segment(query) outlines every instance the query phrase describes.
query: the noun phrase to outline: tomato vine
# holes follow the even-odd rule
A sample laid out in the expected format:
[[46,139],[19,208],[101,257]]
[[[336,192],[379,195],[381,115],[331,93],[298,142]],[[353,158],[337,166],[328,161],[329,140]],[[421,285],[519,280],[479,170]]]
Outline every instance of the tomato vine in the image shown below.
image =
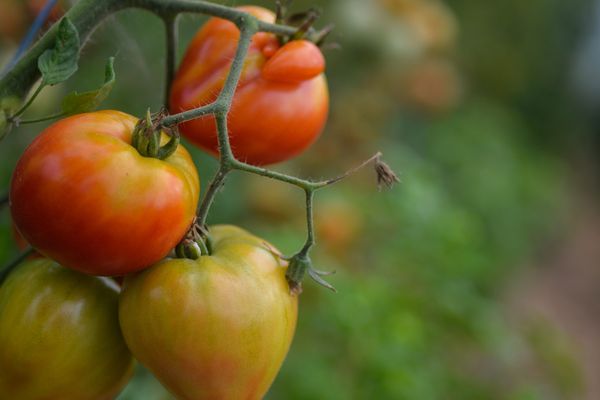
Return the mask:
[[[381,153],[377,153],[356,167],[335,178],[318,181],[304,179],[246,163],[235,158],[229,142],[227,119],[252,37],[256,32],[270,32],[285,37],[293,38],[300,30],[321,40],[324,32],[316,32],[306,24],[296,27],[264,22],[245,12],[232,8],[204,1],[174,0],[79,0],[65,16],[73,23],[82,44],[107,16],[126,8],[141,8],[152,12],[162,19],[165,26],[167,50],[165,72],[166,81],[165,88],[167,99],[175,69],[177,41],[177,19],[180,13],[202,13],[234,22],[241,32],[235,55],[221,92],[213,103],[194,109],[160,118],[158,128],[174,128],[180,123],[207,115],[213,115],[216,120],[219,152],[219,166],[198,209],[196,223],[201,230],[205,229],[208,214],[216,195],[230,172],[237,170],[266,177],[297,186],[304,191],[306,203],[307,237],[303,246],[296,254],[287,258],[290,262],[286,276],[292,292],[300,293],[302,280],[306,272],[319,284],[334,289],[320,277],[326,274],[313,268],[309,253],[315,242],[313,222],[313,204],[315,192],[337,182],[370,163],[374,163],[379,183],[390,186],[399,180],[389,167],[381,161]],[[18,98],[21,102],[39,77],[38,58],[52,46],[58,33],[57,23],[0,79],[0,100]]]

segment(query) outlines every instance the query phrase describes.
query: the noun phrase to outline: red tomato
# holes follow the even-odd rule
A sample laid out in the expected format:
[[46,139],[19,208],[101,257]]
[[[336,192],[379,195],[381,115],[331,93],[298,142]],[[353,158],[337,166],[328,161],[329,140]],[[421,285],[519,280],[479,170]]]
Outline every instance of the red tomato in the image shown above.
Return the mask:
[[137,121],[135,117],[116,111],[99,111],[66,118],[50,126],[35,139],[20,159],[13,174],[9,196],[12,217],[20,233],[38,251],[67,267],[97,275],[121,275],[144,268],[160,260],[180,241],[193,221],[199,194],[199,181],[192,159],[182,145],[170,156],[164,160],[142,157],[131,144],[131,133]]
[[297,296],[291,295],[285,276],[285,264],[265,241],[235,226],[217,226],[211,228],[212,255],[193,259],[167,259],[138,274],[127,276],[119,304],[119,316],[125,341],[136,358],[153,372],[156,377],[179,399],[210,400],[261,400],[273,381],[285,357],[293,337],[297,318]]
[[[324,74],[325,63],[322,53],[316,45],[306,40],[292,41],[282,46],[272,33],[256,33],[253,38],[228,119],[230,140],[234,155],[239,159],[255,165],[271,164],[289,159],[306,149],[318,136],[324,128],[329,107],[327,83]],[[239,37],[239,31],[233,23],[213,17],[196,35],[188,49],[174,81],[170,98],[170,109],[173,114],[211,103],[218,96],[230,67]],[[218,146],[214,116],[207,116],[180,124],[181,132],[191,141],[213,154],[218,154]],[[264,21],[273,22],[275,18],[273,13],[263,8],[250,6],[239,8]]]

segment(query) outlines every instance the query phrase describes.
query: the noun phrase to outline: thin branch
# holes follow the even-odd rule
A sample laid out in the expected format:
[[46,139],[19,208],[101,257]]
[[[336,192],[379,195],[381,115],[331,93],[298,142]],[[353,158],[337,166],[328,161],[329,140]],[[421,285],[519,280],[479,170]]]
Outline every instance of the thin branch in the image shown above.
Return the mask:
[[[227,175],[231,170],[232,161],[235,160],[230,145],[227,127],[227,115],[244,65],[244,61],[250,45],[253,34],[256,32],[256,21],[254,17],[250,17],[243,20],[240,29],[240,37],[235,56],[222,90],[214,104],[216,111],[214,111],[216,121],[220,159],[220,167],[203,200],[198,213],[198,222],[202,228],[206,222],[208,213],[218,190],[224,183]],[[217,105],[222,105],[221,108]]]
[[306,208],[307,230],[307,238],[305,244],[300,252],[303,255],[307,255],[310,250],[315,243],[314,227],[313,208],[314,193],[314,189],[305,189],[306,203]]
[[4,267],[0,271],[0,284],[2,284],[6,278],[14,268],[22,262],[30,255],[34,252],[33,248],[29,247],[12,260]]
[[9,118],[9,120],[13,121],[24,112],[25,112],[35,99],[40,93],[44,87],[44,83],[40,83],[35,91],[25,103],[21,108],[12,115]]
[[357,172],[368,164],[377,160],[382,156],[382,152],[378,152],[368,159],[362,162],[361,164],[354,167],[342,174],[337,177],[320,182],[316,183],[319,188],[326,186],[332,185],[340,181]]
[[215,175],[212,180],[200,206],[197,213],[198,217],[197,220],[197,224],[201,227],[205,227],[208,213],[216,195],[219,190],[223,185],[225,181],[226,177],[230,170],[224,169],[220,167]]
[[166,54],[165,77],[165,89],[164,106],[168,108],[169,104],[169,98],[173,79],[174,79],[176,69],[178,41],[178,33],[177,14],[165,14],[163,18],[166,34]]
[[180,124],[180,123],[198,118],[207,115],[215,113],[216,108],[216,104],[214,102],[207,105],[198,108],[185,111],[177,114],[173,114],[166,117],[162,120],[161,125],[164,127],[169,127]]

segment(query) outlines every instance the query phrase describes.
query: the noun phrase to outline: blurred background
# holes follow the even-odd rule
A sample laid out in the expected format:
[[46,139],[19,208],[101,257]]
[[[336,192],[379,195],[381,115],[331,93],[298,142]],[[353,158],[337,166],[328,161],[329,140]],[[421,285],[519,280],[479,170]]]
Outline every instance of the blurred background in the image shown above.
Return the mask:
[[[298,159],[275,168],[313,179],[335,175],[380,149],[403,182],[390,191],[378,193],[373,171],[361,172],[316,196],[317,243],[312,257],[319,269],[338,271],[330,280],[339,291],[336,295],[307,281],[301,298],[298,330],[293,345],[267,399],[600,399],[600,209],[598,201],[600,102],[600,2],[589,0],[504,0],[500,1],[434,0],[295,0],[294,12],[316,6],[323,12],[317,26],[332,22],[337,26],[331,38],[342,47],[325,51],[331,95],[331,112],[326,131],[315,145]],[[150,105],[155,111],[162,103],[164,44],[162,23],[149,13],[130,9],[110,18],[95,33],[83,51],[79,71],[68,83],[44,91],[27,115],[39,117],[55,113],[65,93],[93,89],[101,84],[106,58],[116,56],[117,85],[102,108],[117,108],[140,117]],[[303,194],[296,187],[236,173],[216,200],[209,222],[237,224],[269,240],[288,255],[304,243]],[[22,0],[0,0],[0,58],[6,64],[31,20]],[[0,146],[0,188],[5,192],[19,154],[43,127],[43,123],[14,131]],[[171,398],[151,375],[140,367],[136,377],[118,399],[126,400]],[[0,261],[5,262],[18,253],[11,235],[8,209],[0,214]],[[181,18],[181,56],[187,42],[206,18],[187,14]],[[217,169],[215,159],[193,150],[202,181],[206,183]],[[273,10],[274,1],[255,1]],[[228,0],[225,5],[247,4]]]

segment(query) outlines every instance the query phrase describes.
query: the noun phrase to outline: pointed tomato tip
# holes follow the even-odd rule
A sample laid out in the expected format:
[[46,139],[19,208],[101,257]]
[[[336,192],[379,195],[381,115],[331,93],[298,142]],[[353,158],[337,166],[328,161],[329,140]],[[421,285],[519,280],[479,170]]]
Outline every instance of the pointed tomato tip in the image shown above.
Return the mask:
[[306,40],[294,40],[281,47],[265,64],[262,71],[262,77],[268,80],[293,83],[304,81],[314,78],[324,72],[325,68],[325,60],[319,48],[313,43]]

